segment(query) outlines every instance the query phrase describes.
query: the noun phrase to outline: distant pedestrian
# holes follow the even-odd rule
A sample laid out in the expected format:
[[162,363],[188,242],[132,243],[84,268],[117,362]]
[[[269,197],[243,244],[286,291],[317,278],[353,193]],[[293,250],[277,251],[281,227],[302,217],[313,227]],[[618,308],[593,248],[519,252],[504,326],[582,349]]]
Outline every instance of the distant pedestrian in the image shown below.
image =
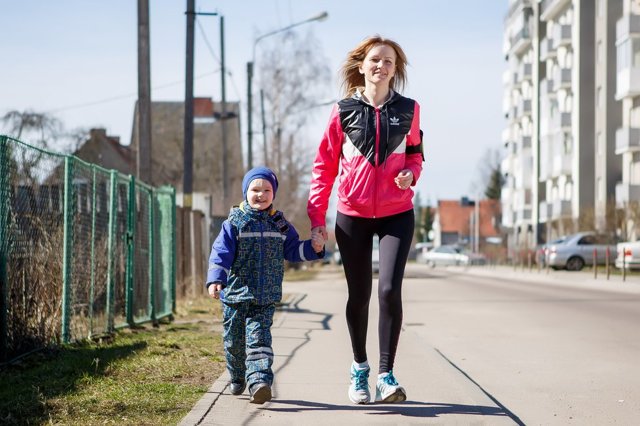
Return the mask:
[[365,39],[349,53],[341,71],[346,98],[335,104],[314,161],[308,207],[313,235],[320,234],[327,240],[326,214],[335,178],[339,175],[335,232],[348,287],[346,315],[354,357],[351,367],[351,383],[347,394],[353,403],[365,404],[371,401],[368,379],[370,370],[366,349],[369,304],[372,290],[372,252],[374,235],[379,236],[379,269],[378,292],[380,315],[378,328],[380,347],[380,362],[376,385],[376,402],[400,402],[406,400],[406,391],[397,381],[392,371],[402,324],[403,312],[401,290],[404,271],[414,233],[413,190],[422,170],[423,153],[418,103],[397,93],[406,83],[406,55],[396,42],[376,35]]
[[324,241],[320,235],[316,235],[310,240],[301,241],[293,225],[286,220],[282,212],[275,209],[272,203],[278,188],[278,180],[273,171],[265,167],[256,167],[245,174],[242,184],[244,200],[238,207],[233,207],[213,245],[211,251],[206,285],[210,296],[221,301],[223,305],[223,336],[227,367],[231,378],[229,387],[232,394],[241,395],[248,383],[250,395],[250,402],[260,404],[271,400],[273,379],[272,365],[273,357],[271,329],[276,303],[281,300],[285,260],[296,262],[321,259],[324,255]]

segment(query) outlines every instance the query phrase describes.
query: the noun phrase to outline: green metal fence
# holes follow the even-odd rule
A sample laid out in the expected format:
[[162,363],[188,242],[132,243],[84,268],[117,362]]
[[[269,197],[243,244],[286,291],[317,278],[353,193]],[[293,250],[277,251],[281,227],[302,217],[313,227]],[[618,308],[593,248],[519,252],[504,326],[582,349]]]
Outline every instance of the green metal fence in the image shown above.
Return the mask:
[[70,342],[113,331],[117,328],[153,321],[171,315],[175,305],[175,190],[171,187],[152,187],[113,170],[108,170],[73,157],[43,150],[6,136],[0,136],[0,359],[5,360],[47,345]]

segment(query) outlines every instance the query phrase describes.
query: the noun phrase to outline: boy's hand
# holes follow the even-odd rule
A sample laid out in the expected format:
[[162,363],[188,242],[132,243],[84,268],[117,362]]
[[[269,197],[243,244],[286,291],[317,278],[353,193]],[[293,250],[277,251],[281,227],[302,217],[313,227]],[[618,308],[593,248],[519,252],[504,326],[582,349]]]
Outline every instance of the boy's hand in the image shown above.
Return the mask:
[[311,243],[313,248],[316,253],[321,253],[324,247],[324,240],[323,236],[319,233],[312,233],[311,239]]
[[211,298],[218,299],[220,298],[220,293],[223,288],[223,287],[222,283],[215,282],[208,286],[208,292]]

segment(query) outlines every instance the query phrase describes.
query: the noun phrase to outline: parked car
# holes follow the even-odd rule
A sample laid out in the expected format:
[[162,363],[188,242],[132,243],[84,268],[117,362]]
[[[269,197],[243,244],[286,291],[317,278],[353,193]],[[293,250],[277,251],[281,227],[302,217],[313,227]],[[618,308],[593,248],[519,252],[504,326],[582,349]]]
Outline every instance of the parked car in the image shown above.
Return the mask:
[[594,260],[594,249],[596,252],[596,263],[603,266],[606,262],[607,250],[608,247],[610,255],[615,254],[616,246],[614,239],[604,235],[596,234],[592,232],[581,232],[561,238],[559,242],[549,244],[546,250],[546,261],[552,269],[566,269],[570,271],[579,271],[586,265],[592,265]]
[[640,240],[639,240],[635,242],[622,242],[617,244],[617,256],[615,260],[615,266],[621,270],[623,267],[623,261],[624,259],[624,269],[640,269]]
[[473,260],[480,262],[479,260],[471,256],[469,252],[465,252],[462,248],[456,245],[442,245],[420,255],[417,261],[426,264],[432,267],[438,266],[455,265],[468,265],[473,263]]

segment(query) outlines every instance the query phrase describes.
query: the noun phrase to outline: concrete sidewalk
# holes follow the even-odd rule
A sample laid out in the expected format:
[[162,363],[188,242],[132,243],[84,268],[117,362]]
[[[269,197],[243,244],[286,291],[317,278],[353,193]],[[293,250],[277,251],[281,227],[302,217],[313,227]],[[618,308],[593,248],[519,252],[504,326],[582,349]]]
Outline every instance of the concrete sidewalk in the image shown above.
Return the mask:
[[[277,313],[273,329],[274,366],[275,378],[272,401],[263,405],[250,404],[247,392],[240,396],[232,396],[227,389],[228,375],[222,375],[182,421],[180,425],[226,425],[249,424],[284,425],[461,424],[522,424],[517,417],[408,327],[402,331],[394,372],[399,381],[407,389],[408,401],[396,404],[353,405],[348,399],[349,371],[352,355],[344,313],[347,291],[342,271],[323,269],[318,279],[309,282],[285,283],[288,305]],[[378,318],[378,305],[374,289],[369,326],[368,350],[372,372],[369,382],[374,388],[378,362],[377,322]]]

